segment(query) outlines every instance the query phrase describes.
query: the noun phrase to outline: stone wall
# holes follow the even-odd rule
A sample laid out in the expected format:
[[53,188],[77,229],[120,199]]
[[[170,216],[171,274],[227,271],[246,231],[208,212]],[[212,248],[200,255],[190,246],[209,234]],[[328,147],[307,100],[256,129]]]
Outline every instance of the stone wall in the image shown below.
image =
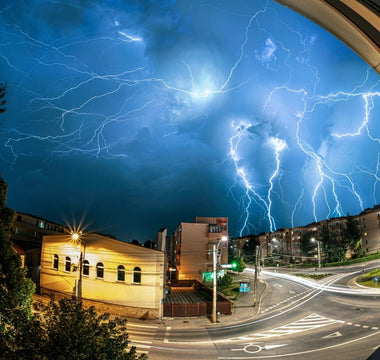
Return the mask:
[[[134,307],[118,305],[86,299],[82,299],[82,301],[84,308],[88,308],[93,306],[98,313],[108,313],[115,316],[124,317],[130,317],[144,319],[155,319],[159,317],[159,309],[153,309]],[[33,301],[41,301],[47,303],[52,299],[58,301],[65,297],[70,297],[69,295],[57,292],[53,292],[47,289],[41,289],[41,296],[35,294],[33,297]]]

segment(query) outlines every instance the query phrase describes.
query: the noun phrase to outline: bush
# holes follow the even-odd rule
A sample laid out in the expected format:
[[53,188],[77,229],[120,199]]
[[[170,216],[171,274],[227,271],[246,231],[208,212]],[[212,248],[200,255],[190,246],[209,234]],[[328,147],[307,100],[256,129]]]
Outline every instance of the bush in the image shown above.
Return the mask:
[[380,276],[380,270],[378,269],[376,269],[360,277],[359,282],[360,283],[366,282],[369,281],[373,281],[374,278]]
[[227,273],[223,277],[219,277],[218,280],[218,286],[227,286],[232,284],[233,279],[232,275]]

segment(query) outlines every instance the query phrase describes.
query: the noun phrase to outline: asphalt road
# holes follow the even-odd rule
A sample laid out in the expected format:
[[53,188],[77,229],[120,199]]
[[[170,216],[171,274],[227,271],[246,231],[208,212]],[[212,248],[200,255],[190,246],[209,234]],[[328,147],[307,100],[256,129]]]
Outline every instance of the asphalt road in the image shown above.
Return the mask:
[[[260,277],[267,285],[267,290],[261,301],[257,316],[237,324],[227,326],[192,328],[186,328],[186,324],[179,326],[156,325],[149,327],[136,327],[130,334],[139,351],[147,352],[150,359],[156,360],[183,359],[223,359],[227,360],[248,359],[331,359],[352,359],[356,360],[367,359],[380,345],[380,290],[376,291],[353,287],[353,281],[362,271],[363,265],[317,271],[326,272],[334,275],[316,282],[292,275],[289,269],[262,270]],[[379,266],[379,262],[374,262],[365,266],[366,269]],[[303,272],[316,272],[312,268]]]

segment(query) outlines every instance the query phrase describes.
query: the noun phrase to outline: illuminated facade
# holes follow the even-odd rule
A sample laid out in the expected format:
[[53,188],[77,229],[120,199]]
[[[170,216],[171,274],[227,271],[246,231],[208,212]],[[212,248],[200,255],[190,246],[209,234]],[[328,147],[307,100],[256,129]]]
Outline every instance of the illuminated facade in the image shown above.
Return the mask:
[[[177,280],[197,280],[201,282],[206,279],[207,275],[212,272],[213,260],[212,247],[224,236],[228,236],[228,218],[204,217],[196,217],[193,223],[189,223],[181,222],[170,237],[169,243],[171,247],[169,250],[169,266],[176,269],[174,276]],[[228,241],[219,244],[220,259],[217,263],[224,264],[228,264]]]
[[357,216],[355,218],[358,223],[360,229],[362,234],[362,246],[366,252],[370,254],[380,251],[380,204],[374,208],[365,210]]
[[[303,226],[281,229],[271,233],[270,232],[262,233],[254,237],[260,244],[262,259],[269,258],[276,254],[280,254],[284,262],[299,262],[305,260],[305,256],[302,255],[300,247],[302,237],[309,232],[311,237],[317,240],[321,238],[321,234],[323,227],[327,227],[332,238],[338,243],[344,240],[344,231],[346,227],[347,217],[340,217],[313,223]],[[358,224],[359,229],[362,235],[362,247],[366,254],[372,254],[380,251],[380,204],[372,208],[367,209],[359,214],[352,217]],[[346,256],[351,257],[352,253],[348,250]],[[316,247],[315,254],[318,251]]]
[[[130,244],[97,234],[86,234],[80,240],[80,245],[71,241],[70,235],[50,236],[44,236],[42,246],[40,285],[42,294],[59,294],[67,296],[78,295],[84,300],[88,300],[125,307],[124,315],[135,316],[145,316],[153,318],[162,316],[162,302],[164,295],[164,253],[159,251]],[[81,263],[82,273],[78,272]]]

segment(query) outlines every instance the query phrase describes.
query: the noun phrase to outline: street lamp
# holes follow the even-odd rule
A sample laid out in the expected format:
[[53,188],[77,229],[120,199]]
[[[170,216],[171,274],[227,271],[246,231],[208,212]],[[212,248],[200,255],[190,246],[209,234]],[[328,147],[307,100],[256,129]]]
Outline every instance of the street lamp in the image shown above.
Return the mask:
[[312,243],[313,242],[316,242],[317,243],[318,259],[318,268],[322,267],[321,266],[320,248],[320,241],[316,240],[315,238],[311,238]]
[[169,267],[169,276],[170,274],[169,278],[170,284],[172,280],[172,273],[176,271],[176,268],[174,267]]
[[79,252],[76,278],[75,291],[75,296],[77,300],[80,300],[82,296],[82,265],[83,261],[81,247],[81,241],[80,236],[83,234],[80,232],[72,232],[71,235],[71,239],[74,243],[78,243],[78,252]]
[[222,238],[216,243],[218,244],[213,244],[213,297],[212,318],[212,323],[216,323],[217,303],[217,254],[219,247],[221,243],[227,241],[227,236],[222,236]]

